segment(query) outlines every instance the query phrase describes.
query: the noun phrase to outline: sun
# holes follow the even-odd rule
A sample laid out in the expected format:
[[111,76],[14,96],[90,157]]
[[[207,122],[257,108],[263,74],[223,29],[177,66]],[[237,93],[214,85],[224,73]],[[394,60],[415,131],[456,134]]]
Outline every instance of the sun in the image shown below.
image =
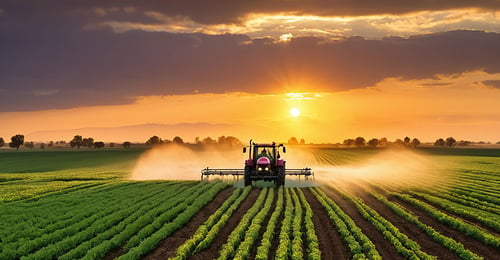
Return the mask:
[[293,107],[290,111],[291,116],[296,117],[298,117],[300,115],[300,111],[299,109],[294,107],[294,109]]

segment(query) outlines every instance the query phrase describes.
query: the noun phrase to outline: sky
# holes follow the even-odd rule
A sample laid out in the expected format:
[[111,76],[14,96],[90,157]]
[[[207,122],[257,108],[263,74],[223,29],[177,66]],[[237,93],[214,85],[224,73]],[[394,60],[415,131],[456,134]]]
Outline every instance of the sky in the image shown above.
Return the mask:
[[408,136],[427,141],[452,136],[459,140],[500,142],[500,2],[455,0],[427,1],[368,0],[302,1],[287,0],[193,1],[122,1],[2,0],[0,6],[0,135],[7,141],[13,134],[24,134],[27,141],[70,140],[76,133],[105,141],[144,141],[153,134],[169,140],[178,135],[191,142],[196,137],[231,135],[242,139],[286,141],[292,136],[316,143],[333,143],[360,136],[367,139],[386,137],[391,140]]

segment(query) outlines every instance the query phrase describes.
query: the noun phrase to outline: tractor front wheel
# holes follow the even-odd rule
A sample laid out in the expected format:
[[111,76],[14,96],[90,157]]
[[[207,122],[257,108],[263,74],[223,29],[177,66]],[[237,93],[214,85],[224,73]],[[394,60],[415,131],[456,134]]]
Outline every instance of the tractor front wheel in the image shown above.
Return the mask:
[[284,186],[285,182],[285,171],[284,167],[278,167],[277,170],[277,182],[276,182],[278,187],[283,186]]
[[247,166],[245,166],[244,173],[244,185],[246,186],[250,186],[252,183],[250,176],[251,174],[251,167]]

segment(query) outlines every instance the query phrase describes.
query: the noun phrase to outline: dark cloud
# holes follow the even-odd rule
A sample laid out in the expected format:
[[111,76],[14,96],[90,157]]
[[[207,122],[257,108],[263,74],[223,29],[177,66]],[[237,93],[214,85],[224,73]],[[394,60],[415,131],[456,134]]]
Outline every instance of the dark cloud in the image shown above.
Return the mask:
[[[104,13],[113,15],[118,21],[128,5],[123,1],[118,2],[106,1],[105,7],[101,2],[83,1],[79,8],[64,9],[68,2],[45,1],[29,7],[23,6],[27,1],[6,1],[0,7],[4,12],[0,19],[0,111],[22,111],[94,105],[131,103],[136,96],[181,94],[200,92],[220,93],[238,91],[253,93],[274,93],[286,91],[298,84],[308,90],[336,91],[370,86],[387,77],[401,77],[405,79],[416,79],[432,77],[436,74],[453,74],[476,70],[483,70],[490,73],[500,72],[500,34],[477,31],[458,31],[417,36],[406,39],[396,37],[379,40],[366,40],[358,36],[331,43],[315,37],[294,38],[289,44],[276,43],[269,39],[251,39],[244,35],[175,34],[162,32],[131,31],[117,34],[106,28],[91,30],[84,29],[87,25],[97,21]],[[237,1],[219,9],[207,6],[208,1],[201,1],[189,9],[185,1],[165,1],[159,9],[202,18],[194,9],[208,8],[204,12],[216,16],[220,13],[234,14],[248,11],[234,11]],[[270,8],[278,8],[275,1],[261,2],[241,2],[241,10],[254,10],[259,3]],[[141,8],[145,10],[153,7],[150,1],[141,1]],[[438,1],[434,8],[444,8],[446,1]],[[121,10],[111,9],[119,3],[124,6]],[[486,7],[491,2],[477,1]],[[292,6],[308,1],[290,2]],[[462,1],[452,1],[459,5]]]
[[485,80],[487,81],[482,81],[483,84],[490,87],[498,89],[500,89],[500,80]]

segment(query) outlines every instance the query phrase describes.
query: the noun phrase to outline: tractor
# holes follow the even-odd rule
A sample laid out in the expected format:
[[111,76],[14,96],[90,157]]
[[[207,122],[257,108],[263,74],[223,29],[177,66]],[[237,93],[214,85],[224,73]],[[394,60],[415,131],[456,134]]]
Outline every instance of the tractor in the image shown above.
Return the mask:
[[286,148],[283,144],[269,143],[261,143],[257,144],[250,140],[249,146],[243,147],[243,153],[248,152],[249,156],[245,161],[243,170],[239,169],[209,169],[208,167],[202,170],[202,180],[211,175],[218,175],[222,176],[227,175],[239,176],[243,175],[244,179],[244,185],[247,186],[252,185],[252,181],[257,180],[274,181],[277,186],[283,186],[285,183],[285,176],[290,175],[299,176],[303,175],[306,179],[310,176],[314,175],[310,168],[296,169],[286,169],[285,164],[287,163],[281,157],[280,150],[284,153],[286,153]]

